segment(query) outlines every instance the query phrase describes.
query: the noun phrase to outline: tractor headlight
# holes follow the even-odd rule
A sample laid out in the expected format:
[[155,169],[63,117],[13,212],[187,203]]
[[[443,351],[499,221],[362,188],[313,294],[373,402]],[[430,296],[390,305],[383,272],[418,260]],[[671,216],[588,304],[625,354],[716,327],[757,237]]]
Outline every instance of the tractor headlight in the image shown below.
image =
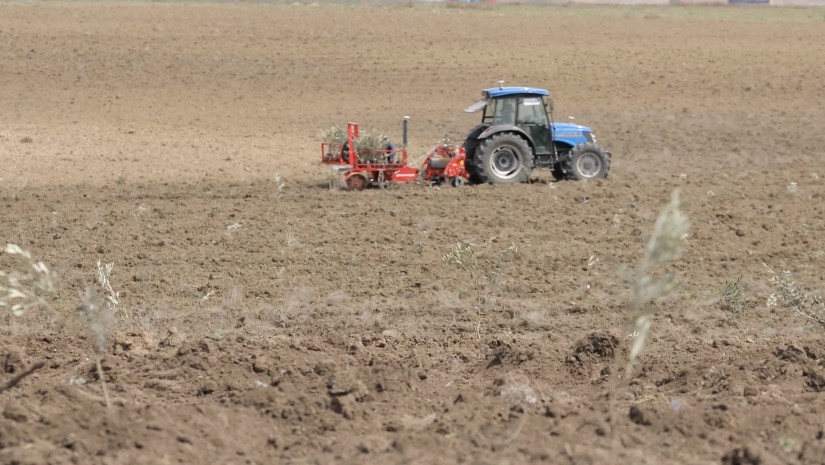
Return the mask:
[[589,141],[595,144],[597,141],[595,134],[592,132],[588,132],[590,133],[586,133],[587,139],[589,139]]

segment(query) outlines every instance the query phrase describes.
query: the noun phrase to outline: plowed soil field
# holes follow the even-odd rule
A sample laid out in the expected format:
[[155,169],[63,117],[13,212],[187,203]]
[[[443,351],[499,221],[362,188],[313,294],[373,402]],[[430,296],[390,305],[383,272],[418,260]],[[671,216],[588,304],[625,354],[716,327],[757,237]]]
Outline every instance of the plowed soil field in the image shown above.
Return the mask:
[[[445,4],[415,6],[30,2],[0,4],[0,242],[18,244],[58,273],[59,290],[19,317],[0,307],[0,383],[12,380],[38,361],[45,364],[12,387],[0,384],[0,464],[533,463],[574,464],[825,464],[825,311],[816,296],[825,292],[825,13],[814,9],[551,7],[448,8]],[[447,135],[460,141],[478,118],[460,111],[501,78],[507,84],[550,88],[558,119],[590,125],[614,158],[609,178],[599,182],[555,182],[547,172],[535,172],[531,184],[434,187],[422,183],[354,192],[330,189],[331,172],[320,164],[319,130],[353,120],[400,138],[401,118],[410,115],[413,159]],[[691,224],[679,259],[649,271],[654,278],[672,272],[675,284],[647,308],[656,314],[636,368],[626,371],[634,334],[629,278],[642,258],[657,216],[677,189]],[[95,332],[106,319],[87,320],[82,305],[114,295],[97,284],[97,267],[113,263],[109,281],[118,301],[99,356],[112,407],[107,408],[98,371]],[[441,259],[459,243],[472,248],[480,266],[469,272]],[[27,271],[30,265],[8,253],[0,255],[0,271]]]

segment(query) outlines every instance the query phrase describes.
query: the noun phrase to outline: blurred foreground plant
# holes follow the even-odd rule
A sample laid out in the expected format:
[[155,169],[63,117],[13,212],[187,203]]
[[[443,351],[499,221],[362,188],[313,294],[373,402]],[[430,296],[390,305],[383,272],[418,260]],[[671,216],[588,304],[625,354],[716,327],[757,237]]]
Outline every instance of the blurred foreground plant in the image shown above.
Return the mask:
[[[51,308],[48,296],[56,292],[58,287],[58,278],[43,262],[34,260],[30,252],[14,244],[7,244],[3,253],[19,258],[26,264],[21,271],[0,271],[0,307],[10,308],[13,315],[20,316],[32,309],[40,307]],[[86,316],[90,328],[95,336],[96,367],[102,385],[106,407],[112,407],[102,368],[101,362],[105,349],[108,336],[114,322],[114,316],[119,304],[119,294],[113,290],[109,279],[114,264],[103,264],[97,261],[97,282],[107,293],[105,303],[90,286],[80,285],[84,290],[81,294],[81,313]],[[42,365],[32,367],[21,376],[12,378],[6,385],[10,382],[16,383],[23,377]]]
[[633,318],[633,334],[635,338],[631,347],[627,369],[628,374],[632,371],[645,344],[656,311],[652,305],[653,301],[667,295],[675,286],[674,275],[668,271],[657,275],[657,268],[680,257],[683,243],[687,237],[689,226],[688,217],[682,212],[678,189],[672,193],[671,201],[663,208],[656,220],[653,233],[647,242],[644,255],[638,264],[631,279],[629,308]]
[[47,296],[57,291],[57,277],[43,262],[34,260],[30,252],[14,244],[7,244],[4,249],[4,253],[18,258],[25,263],[22,270],[0,271],[0,307],[9,308],[14,316],[20,316],[32,309],[39,307],[50,307]]

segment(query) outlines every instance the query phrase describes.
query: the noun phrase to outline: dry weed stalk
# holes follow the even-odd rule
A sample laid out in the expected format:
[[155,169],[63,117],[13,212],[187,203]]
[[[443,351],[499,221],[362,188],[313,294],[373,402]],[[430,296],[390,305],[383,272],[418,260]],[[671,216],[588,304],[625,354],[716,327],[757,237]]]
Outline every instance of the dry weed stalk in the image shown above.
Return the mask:
[[797,282],[790,271],[785,271],[777,273],[765,264],[763,264],[772,275],[770,280],[776,290],[768,299],[768,307],[778,305],[790,309],[801,316],[825,328],[825,303],[821,296],[805,291]]
[[226,228],[226,236],[230,236],[238,231],[242,229],[242,225],[239,223],[235,223],[228,225]]
[[[109,394],[102,367],[102,359],[105,353],[107,339],[115,320],[114,309],[107,300],[107,304],[103,304],[100,297],[91,286],[85,286],[85,290],[81,294],[81,311],[87,319],[89,326],[95,338],[95,363],[99,379],[100,379],[107,408],[111,408],[111,400]],[[100,273],[100,262],[98,262],[99,270]]]
[[633,334],[635,338],[631,347],[627,369],[628,374],[632,371],[646,342],[655,312],[652,302],[668,294],[676,286],[673,274],[666,272],[658,276],[655,275],[657,268],[680,257],[683,241],[687,238],[689,223],[687,216],[682,212],[678,189],[672,193],[671,201],[666,205],[657,218],[653,233],[647,242],[644,255],[638,264],[631,281],[629,308],[633,317]]
[[110,277],[114,266],[114,262],[104,264],[99,259],[97,262],[97,283],[106,291],[107,295],[105,300],[107,305],[113,314],[115,314],[120,304],[119,299],[119,292],[114,291],[112,287]]
[[132,330],[134,325],[134,319],[132,315],[120,309],[120,297],[119,292],[115,291],[111,284],[111,274],[115,263],[103,263],[98,259],[96,279],[98,284],[106,294],[105,298],[101,298],[91,287],[87,286],[81,296],[82,305],[81,309],[88,320],[89,326],[95,337],[95,347],[96,355],[95,359],[96,367],[101,384],[107,408],[111,408],[111,402],[102,367],[102,360],[105,354],[107,340],[118,314],[120,314],[120,319]]
[[281,199],[283,195],[284,191],[286,187],[286,183],[283,177],[279,173],[275,173],[272,179],[274,183],[276,188],[275,197],[277,199]]
[[514,255],[518,253],[518,247],[511,243],[507,248],[488,261],[480,261],[471,244],[458,244],[441,259],[446,262],[454,264],[469,275],[469,281],[475,295],[474,307],[477,318],[476,332],[479,339],[481,338],[480,333],[482,318],[486,313],[486,308],[499,289],[501,280],[505,276],[504,265],[510,261]]
[[726,281],[719,302],[720,308],[727,314],[729,323],[739,317],[745,310],[751,306],[750,300],[741,283],[741,276],[732,282]]
[[[35,307],[51,307],[45,296],[57,291],[57,278],[43,262],[33,260],[31,253],[13,244],[9,244],[4,249],[5,253],[22,258],[29,265],[26,271],[0,272],[0,276],[6,284],[0,283],[0,307],[9,307],[16,317]],[[97,261],[98,284],[108,293],[105,306],[101,304],[101,300],[91,287],[85,286],[85,290],[81,295],[81,310],[88,319],[90,328],[95,336],[96,355],[96,367],[103,387],[104,397],[107,407],[112,408],[101,364],[102,357],[105,352],[106,340],[114,320],[114,314],[119,304],[119,294],[112,289],[109,279],[114,264],[103,265]],[[40,367],[35,366],[32,371]]]
[[23,271],[0,271],[0,307],[9,308],[14,316],[20,316],[32,309],[40,307],[51,307],[45,297],[57,291],[57,277],[43,262],[34,260],[30,252],[14,244],[7,244],[3,253],[17,257],[26,263]]
[[285,242],[287,247],[293,247],[299,245],[300,243],[295,232],[292,227],[293,226],[288,226],[287,230],[285,234]]

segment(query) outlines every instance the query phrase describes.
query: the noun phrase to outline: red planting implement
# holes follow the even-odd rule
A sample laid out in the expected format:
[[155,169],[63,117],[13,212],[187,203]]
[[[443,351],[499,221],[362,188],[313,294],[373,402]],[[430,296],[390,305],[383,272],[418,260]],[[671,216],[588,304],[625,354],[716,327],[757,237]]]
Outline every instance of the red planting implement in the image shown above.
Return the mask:
[[420,169],[408,165],[408,124],[409,118],[405,117],[403,123],[403,145],[399,148],[390,143],[382,149],[357,149],[360,132],[358,123],[349,122],[347,126],[347,134],[345,143],[330,141],[321,142],[322,163],[331,165],[333,172],[340,173],[348,190],[359,190],[372,185],[381,186],[390,181],[404,183],[414,182],[420,180],[438,184],[445,182],[454,185],[460,185],[469,177],[464,166],[465,154],[463,147],[447,143],[440,144],[426,154]]

